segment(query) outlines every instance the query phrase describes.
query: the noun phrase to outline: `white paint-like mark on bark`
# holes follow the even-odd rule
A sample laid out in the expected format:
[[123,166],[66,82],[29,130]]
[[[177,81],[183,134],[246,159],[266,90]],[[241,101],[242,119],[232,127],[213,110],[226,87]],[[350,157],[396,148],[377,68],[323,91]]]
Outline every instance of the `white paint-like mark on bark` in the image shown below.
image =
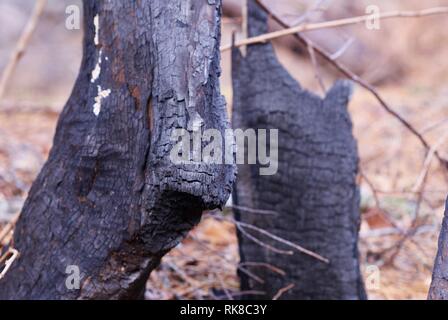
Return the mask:
[[93,114],[94,112],[95,116],[98,116],[101,110],[101,104],[103,99],[108,97],[110,95],[111,91],[110,89],[102,90],[101,86],[99,84],[97,87],[98,89],[98,93],[96,98],[95,96],[95,102],[93,106]]
[[94,41],[95,45],[98,45],[99,43],[99,18],[98,13],[94,18],[93,22],[95,27],[95,32]]
[[[94,69],[93,68],[92,74],[91,83],[94,83],[98,78],[100,76],[101,70],[102,54],[102,50],[100,49],[97,62]],[[95,29],[94,42],[97,47],[99,44],[99,18],[98,13],[94,18],[93,22],[94,24]]]
[[102,53],[102,50],[100,50],[98,60],[96,65],[92,73],[91,83],[94,83],[98,78],[101,72]]
[[[98,93],[94,100],[95,100],[93,107],[93,112],[97,117],[101,111],[101,106],[102,100],[110,95],[111,91],[110,89],[103,90],[99,84],[97,88]],[[101,73],[102,54],[102,50],[100,48],[98,56],[98,60],[96,64],[94,69],[92,70],[92,74],[91,83],[95,83],[99,77]],[[99,44],[99,18],[98,13],[94,18],[93,22],[95,29],[94,42],[97,47]],[[108,57],[105,57],[106,61],[108,60]]]

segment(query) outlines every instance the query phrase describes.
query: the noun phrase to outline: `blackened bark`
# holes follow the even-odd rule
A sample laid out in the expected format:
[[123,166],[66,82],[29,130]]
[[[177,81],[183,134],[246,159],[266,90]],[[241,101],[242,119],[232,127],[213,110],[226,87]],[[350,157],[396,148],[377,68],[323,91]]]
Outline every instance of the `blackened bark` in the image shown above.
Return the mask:
[[432,300],[448,300],[448,198],[447,200],[445,210],[445,214],[438,243],[438,251],[435,262],[434,267],[431,286],[429,292],[428,298]]
[[[258,209],[276,211],[278,216],[255,214],[236,210],[237,219],[264,229],[296,243],[329,259],[330,263],[326,264],[304,254],[296,253],[291,257],[272,252],[239,234],[241,262],[259,262],[272,264],[286,271],[287,275],[283,277],[266,268],[257,267],[250,270],[266,281],[262,284],[241,273],[242,290],[258,290],[267,293],[260,298],[271,299],[280,289],[294,283],[293,288],[281,295],[282,299],[362,299],[366,297],[359,265],[357,244],[360,221],[359,194],[356,182],[358,159],[356,142],[352,134],[352,126],[347,106],[351,92],[351,84],[341,80],[329,91],[324,99],[306,91],[293,79],[277,60],[273,48],[270,44],[251,45],[245,58],[237,49],[233,49],[233,88],[234,92],[233,115],[233,128],[279,129],[278,173],[271,176],[260,176],[258,166],[240,165],[234,196],[235,205]],[[249,34],[254,37],[267,31],[267,16],[253,1],[249,0]],[[278,247],[267,239],[262,239],[267,242]]]
[[[170,140],[172,130],[176,128],[191,130],[214,128],[223,132],[228,126],[224,101],[219,88],[220,1],[206,0],[98,1],[84,0],[85,39],[82,66],[73,91],[59,119],[52,150],[47,162],[33,185],[16,228],[14,242],[21,255],[0,284],[0,299],[123,299],[140,297],[150,272],[159,264],[161,257],[177,244],[200,219],[203,210],[220,207],[227,200],[234,178],[234,165],[216,165],[201,163],[195,165],[173,164],[168,157],[175,142]],[[82,274],[80,290],[69,290],[66,285],[66,268],[70,265],[78,266]]]

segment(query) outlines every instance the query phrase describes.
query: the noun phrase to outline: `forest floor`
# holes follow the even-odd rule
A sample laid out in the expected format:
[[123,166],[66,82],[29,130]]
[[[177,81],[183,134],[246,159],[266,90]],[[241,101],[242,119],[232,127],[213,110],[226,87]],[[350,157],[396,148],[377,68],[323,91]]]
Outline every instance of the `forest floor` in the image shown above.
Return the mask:
[[[359,183],[361,191],[362,222],[359,248],[369,299],[425,299],[430,285],[432,268],[437,248],[437,241],[448,188],[448,171],[442,168],[430,151],[429,158],[420,143],[405,127],[383,109],[370,93],[357,86],[349,107],[352,117],[360,155],[360,168]],[[380,93],[390,105],[412,124],[433,146],[437,145],[440,154],[447,158],[448,136],[448,36],[444,27],[434,28],[431,22],[446,24],[446,19],[413,20],[409,23],[393,22],[372,39],[366,38],[365,43],[381,43],[379,51],[384,60],[371,60],[371,68],[384,73],[374,77],[384,78],[376,84]],[[164,257],[158,269],[153,272],[148,283],[146,295],[147,299],[174,299],[239,298],[237,270],[239,258],[234,224],[205,215],[202,221],[181,244]],[[19,212],[31,184],[44,162],[50,149],[58,112],[24,108],[19,103],[5,109],[0,105],[0,229]],[[284,65],[303,86],[317,92],[319,88],[312,65],[306,55],[297,53],[278,45],[276,49]],[[228,102],[232,97],[229,54],[223,54],[223,79],[222,90]],[[19,88],[27,74],[22,72],[22,76],[16,79],[8,99],[33,101],[38,98]],[[47,97],[44,101],[60,106],[64,105],[60,97],[67,97],[74,79],[74,75],[63,93],[58,92],[57,98]],[[324,64],[321,68],[322,76],[327,85],[340,76]],[[230,40],[230,33],[236,26],[231,21],[224,26],[223,42]],[[418,1],[410,1],[406,8],[422,7]],[[439,3],[447,5],[446,1],[431,0],[424,7]],[[76,70],[76,65],[70,68]]]

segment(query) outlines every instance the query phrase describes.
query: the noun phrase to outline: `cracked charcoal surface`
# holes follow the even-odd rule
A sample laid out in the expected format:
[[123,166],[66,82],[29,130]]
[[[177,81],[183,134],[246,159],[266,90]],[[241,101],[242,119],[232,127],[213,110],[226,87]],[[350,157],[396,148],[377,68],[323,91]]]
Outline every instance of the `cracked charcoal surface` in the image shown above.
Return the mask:
[[[52,150],[48,160],[32,187],[16,229],[14,241],[22,256],[13,265],[0,286],[0,299],[127,299],[141,297],[148,275],[159,263],[162,256],[175,246],[200,219],[203,210],[223,206],[230,193],[235,175],[234,165],[173,165],[168,157],[174,142],[169,139],[174,128],[188,128],[191,120],[201,117],[203,129],[214,128],[223,132],[229,125],[226,118],[225,101],[220,94],[219,79],[220,1],[194,0],[186,2],[181,0],[169,1],[90,1],[84,0],[85,39],[82,64],[73,92],[60,116]],[[68,290],[65,285],[66,277],[65,270],[68,265],[79,265],[81,277],[81,290]],[[97,117],[92,111],[98,91],[97,86],[111,92],[101,100],[101,109]],[[91,76],[101,52],[102,57],[100,74]],[[94,17],[99,14],[98,43],[94,41],[95,34]]]
[[[262,267],[250,268],[253,273],[264,279],[266,283],[262,284],[240,272],[242,290],[262,290],[266,295],[253,295],[246,297],[272,299],[279,290],[293,283],[295,287],[281,295],[281,299],[364,299],[366,296],[360,273],[357,244],[360,221],[359,194],[356,182],[358,159],[356,142],[352,135],[352,126],[347,107],[351,91],[350,82],[338,81],[323,99],[303,89],[279,63],[270,44],[249,46],[245,59],[237,49],[233,49],[233,87],[234,91],[233,116],[233,128],[279,129],[279,172],[272,176],[259,176],[259,167],[239,165],[236,189],[233,193],[234,203],[240,206],[278,212],[279,216],[256,214],[236,210],[236,219],[257,226],[296,243],[331,260],[328,265],[296,251],[292,257],[270,252],[239,233],[241,262],[260,262],[269,263],[288,272],[284,277]],[[249,0],[249,35],[254,36],[267,32],[266,16],[253,0]],[[290,249],[263,237],[263,241],[282,249]]]

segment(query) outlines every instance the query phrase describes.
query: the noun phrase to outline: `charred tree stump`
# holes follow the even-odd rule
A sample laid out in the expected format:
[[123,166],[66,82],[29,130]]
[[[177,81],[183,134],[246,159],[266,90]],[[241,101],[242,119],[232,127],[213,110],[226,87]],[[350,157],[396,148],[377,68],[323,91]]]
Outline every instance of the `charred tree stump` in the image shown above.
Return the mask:
[[435,262],[434,267],[431,285],[428,298],[432,300],[448,300],[448,198],[447,200],[445,210],[445,214],[438,243],[438,251]]
[[[72,93],[59,119],[52,149],[49,158],[32,187],[15,230],[14,243],[21,255],[0,283],[0,299],[127,299],[140,297],[149,274],[159,263],[162,256],[175,246],[200,219],[202,211],[222,206],[228,198],[234,178],[234,165],[206,164],[173,164],[169,156],[175,142],[170,139],[174,128],[183,128],[188,131],[212,128],[223,132],[228,126],[224,101],[219,88],[220,1],[201,0],[103,1],[84,0],[84,23],[85,31],[82,66]],[[78,266],[81,276],[80,289],[67,288],[67,266]]]
[[[250,296],[271,299],[283,288],[290,288],[281,295],[281,299],[362,299],[366,297],[360,270],[357,245],[360,222],[359,193],[356,183],[358,160],[356,142],[352,134],[352,126],[347,106],[351,93],[351,84],[341,80],[329,91],[324,99],[306,91],[293,79],[277,60],[271,44],[259,44],[248,47],[247,56],[243,57],[237,49],[233,48],[233,88],[234,92],[233,115],[233,128],[278,129],[278,172],[273,175],[260,176],[259,166],[238,165],[239,173],[233,194],[235,206],[278,212],[278,216],[235,210],[237,220],[254,225],[302,246],[330,260],[327,264],[307,255],[296,252],[292,256],[275,253],[239,233],[241,262],[247,267],[256,262],[267,263],[284,270],[287,274],[283,276],[259,265],[249,270],[265,281],[261,283],[243,273],[240,274],[242,290],[254,290],[266,292],[264,296]],[[249,0],[249,35],[254,36],[267,32],[267,16],[253,0]],[[279,244],[262,237],[263,241],[279,249]]]

